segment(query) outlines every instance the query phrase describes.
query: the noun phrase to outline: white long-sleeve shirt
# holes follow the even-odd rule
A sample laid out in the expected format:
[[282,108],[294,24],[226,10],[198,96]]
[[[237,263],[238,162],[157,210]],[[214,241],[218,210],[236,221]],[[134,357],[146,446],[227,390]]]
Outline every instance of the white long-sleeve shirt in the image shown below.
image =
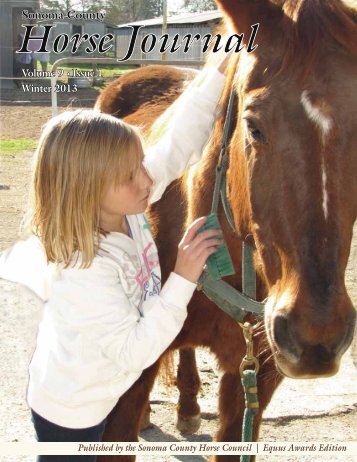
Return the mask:
[[[45,302],[37,339],[37,345],[29,369],[28,404],[39,414],[51,422],[68,428],[83,428],[95,425],[102,421],[114,407],[118,400],[139,377],[144,369],[154,363],[179,333],[187,315],[187,306],[197,285],[172,272],[161,290],[161,275],[157,249],[145,214],[127,216],[132,237],[114,231],[102,238],[99,251],[89,268],[70,267],[65,269],[59,265],[51,265],[44,271],[46,264],[42,246],[36,238],[20,242],[0,255],[0,277],[22,283],[37,293]],[[216,107],[226,78],[216,70],[211,70],[206,77],[183,94],[176,105],[178,107],[157,144],[147,150],[144,163],[154,182],[150,198],[151,202],[159,200],[169,183],[182,175],[188,167],[199,160],[203,148],[209,137],[215,117]]]

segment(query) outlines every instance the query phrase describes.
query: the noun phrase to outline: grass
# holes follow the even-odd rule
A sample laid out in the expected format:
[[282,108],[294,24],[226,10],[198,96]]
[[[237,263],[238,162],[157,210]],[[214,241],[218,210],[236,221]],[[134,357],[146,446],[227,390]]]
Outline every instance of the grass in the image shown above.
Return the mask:
[[35,149],[37,145],[37,141],[32,139],[23,138],[21,139],[8,139],[0,140],[0,153],[19,153],[22,151],[31,151]]
[[[129,67],[124,68],[116,67],[110,65],[106,68],[103,64],[102,66],[98,67],[97,74],[100,74],[104,78],[113,77],[114,74],[119,75],[126,73],[126,72],[135,68],[134,66],[129,68]],[[90,66],[83,66],[74,64],[73,66],[63,67],[63,69],[66,76],[68,72],[72,72],[72,69],[77,69],[81,71],[92,71],[92,67]]]
[[[120,75],[125,73],[133,69],[137,68],[137,66],[123,66],[112,64],[97,64],[97,75],[100,74],[104,78],[109,78],[114,76],[112,75]],[[92,65],[71,63],[57,68],[57,75],[60,75],[58,71],[62,69],[63,71],[63,78],[67,78],[67,73],[72,72],[73,69],[77,69],[80,71],[92,71],[93,69]],[[48,66],[48,72],[52,69],[51,65]],[[40,70],[40,68],[38,65],[37,69]],[[61,79],[62,77],[58,77]]]

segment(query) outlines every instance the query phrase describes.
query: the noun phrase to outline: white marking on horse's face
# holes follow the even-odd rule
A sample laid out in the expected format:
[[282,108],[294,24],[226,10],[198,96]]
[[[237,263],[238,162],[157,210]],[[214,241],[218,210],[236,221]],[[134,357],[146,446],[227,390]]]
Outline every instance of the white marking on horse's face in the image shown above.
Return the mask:
[[322,165],[322,185],[323,199],[323,203],[322,203],[325,220],[327,220],[328,216],[328,200],[327,185],[327,181],[326,166],[325,161],[323,158]]
[[[301,95],[301,103],[309,119],[313,121],[321,130],[323,147],[326,143],[326,140],[330,131],[332,127],[332,119],[321,111],[319,107],[314,107],[309,98],[307,91],[303,91]],[[325,220],[327,220],[328,216],[328,202],[327,181],[326,164],[324,159],[322,157],[322,204]]]
[[322,112],[320,108],[313,105],[310,100],[306,90],[301,93],[301,102],[304,109],[309,119],[313,121],[321,130],[322,134],[322,139],[324,145],[328,135],[332,127],[332,119],[328,116]]

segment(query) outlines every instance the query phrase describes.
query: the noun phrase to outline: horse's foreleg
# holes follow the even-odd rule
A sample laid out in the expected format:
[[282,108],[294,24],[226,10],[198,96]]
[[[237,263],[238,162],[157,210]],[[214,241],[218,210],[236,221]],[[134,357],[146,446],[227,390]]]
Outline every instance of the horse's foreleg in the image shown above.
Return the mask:
[[[216,441],[223,442],[234,442],[241,441],[241,434],[243,418],[244,404],[244,397],[239,374],[226,372],[222,377],[220,382],[219,405],[220,426],[215,438]],[[217,455],[212,458],[213,461],[221,461],[226,460],[239,462],[240,456],[233,456]],[[229,460],[225,458],[230,457]]]
[[177,416],[176,427],[181,433],[193,434],[199,429],[201,420],[200,415],[200,407],[197,402],[197,396],[200,386],[200,379],[197,370],[195,354],[195,350],[193,348],[179,349],[179,362],[177,374],[177,386],[179,390],[179,401],[177,407]]
[[151,414],[151,407],[149,402],[147,402],[142,415],[140,423],[140,427],[139,432],[140,432],[153,426],[152,425],[150,418]]
[[[142,419],[147,409],[149,395],[155,380],[159,367],[160,362],[158,361],[147,369],[145,369],[139,378],[133,385],[119,400],[115,407],[108,416],[107,423],[102,441],[137,442]],[[126,455],[122,456],[116,455],[107,456],[103,455],[98,457],[98,462],[130,462],[135,461],[135,455]]]

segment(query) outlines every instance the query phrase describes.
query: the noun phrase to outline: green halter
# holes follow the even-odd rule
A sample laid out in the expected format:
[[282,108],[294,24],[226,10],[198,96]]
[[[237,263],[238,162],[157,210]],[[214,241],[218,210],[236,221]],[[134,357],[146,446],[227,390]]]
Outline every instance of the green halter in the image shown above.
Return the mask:
[[[247,314],[252,313],[258,317],[263,317],[264,303],[256,301],[256,276],[253,259],[253,248],[249,245],[243,242],[242,255],[242,293],[222,280],[213,280],[210,276],[208,272],[204,270],[198,282],[198,290],[202,290],[204,294],[220,308],[234,319],[241,322]],[[219,199],[221,199],[226,218],[234,233],[236,233],[233,216],[227,196],[226,185],[226,174],[229,162],[228,155],[228,144],[233,122],[233,110],[235,95],[233,87],[232,87],[229,98],[227,113],[224,126],[221,150],[218,163],[216,167],[216,176],[211,213],[217,213],[219,203]]]

